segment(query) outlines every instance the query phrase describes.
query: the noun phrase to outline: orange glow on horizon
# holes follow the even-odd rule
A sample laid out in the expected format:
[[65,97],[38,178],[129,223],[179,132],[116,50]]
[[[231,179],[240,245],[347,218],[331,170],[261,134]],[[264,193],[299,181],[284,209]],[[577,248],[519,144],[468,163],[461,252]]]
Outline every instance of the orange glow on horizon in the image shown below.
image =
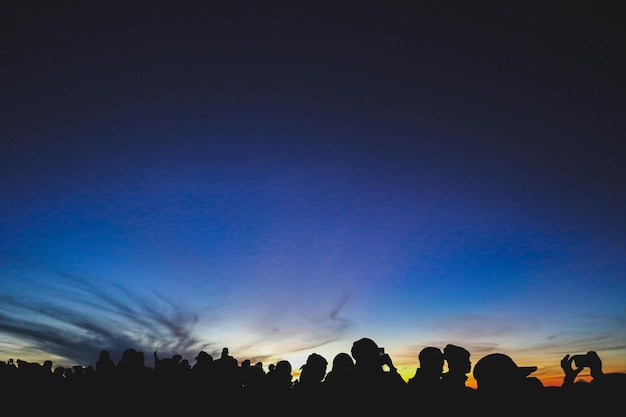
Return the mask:
[[[541,381],[543,385],[547,387],[550,386],[560,387],[563,381],[564,376],[561,372],[553,374],[533,375]],[[408,381],[415,373],[415,369],[408,368],[402,369],[399,368],[398,371],[404,380],[408,382]],[[476,389],[477,387],[477,382],[470,373],[466,382],[466,386]],[[577,381],[585,380],[584,381],[590,382],[592,379],[588,372],[586,373],[582,373],[576,378],[576,382]]]

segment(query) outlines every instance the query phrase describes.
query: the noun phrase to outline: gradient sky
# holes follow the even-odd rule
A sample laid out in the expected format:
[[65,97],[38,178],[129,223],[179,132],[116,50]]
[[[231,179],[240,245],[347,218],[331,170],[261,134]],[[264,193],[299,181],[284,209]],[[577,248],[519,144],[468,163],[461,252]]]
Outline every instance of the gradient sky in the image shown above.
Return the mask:
[[331,359],[365,336],[384,346],[406,379],[416,371],[418,351],[427,346],[462,345],[472,352],[472,363],[491,352],[506,352],[520,365],[538,365],[536,375],[549,385],[561,384],[560,359],[567,353],[599,352],[606,371],[626,372],[626,180],[624,12],[609,2],[449,2],[345,1],[263,2],[243,1],[57,2],[9,1],[1,5],[0,136],[0,359],[53,360],[56,365],[95,364],[100,349],[109,349],[116,362],[127,347],[167,356],[178,352],[192,361],[199,349],[218,357],[223,346],[236,358],[271,363],[286,357],[297,370],[313,351]]

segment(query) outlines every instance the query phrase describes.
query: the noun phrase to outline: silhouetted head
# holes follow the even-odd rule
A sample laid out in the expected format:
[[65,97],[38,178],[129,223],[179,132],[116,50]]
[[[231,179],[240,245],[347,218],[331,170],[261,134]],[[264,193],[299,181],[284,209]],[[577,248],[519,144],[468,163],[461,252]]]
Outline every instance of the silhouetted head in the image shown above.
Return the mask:
[[353,343],[351,350],[351,355],[356,361],[357,365],[370,364],[380,364],[380,360],[379,355],[378,346],[372,339],[366,338],[361,338]]
[[328,362],[324,357],[318,354],[313,353],[308,356],[306,363],[301,367],[301,374],[300,381],[313,382],[320,382],[325,377]]
[[424,348],[419,352],[418,357],[420,364],[420,368],[424,370],[431,371],[440,373],[443,371],[444,359],[443,354],[439,348],[430,346]]
[[338,369],[343,369],[350,368],[354,367],[354,361],[352,357],[348,353],[344,352],[339,352],[341,353],[336,354],[333,359],[332,368],[333,370]]
[[122,354],[122,356],[118,364],[121,369],[132,369],[137,367],[140,363],[141,357],[140,359],[139,354],[134,348],[127,348]]
[[281,360],[276,363],[275,370],[275,372],[285,375],[287,374],[291,374],[292,368],[291,364],[289,361],[285,360]]
[[460,372],[467,373],[471,370],[470,352],[464,348],[450,344],[447,344],[443,352],[445,361],[447,361],[449,370],[451,371],[455,370]]
[[292,369],[291,363],[286,360],[281,360],[276,363],[273,373],[274,378],[274,382],[279,386],[287,387],[291,385],[292,377],[291,373]]
[[328,362],[327,361],[324,357],[316,353],[312,353],[307,357],[307,361],[303,367],[307,366],[321,368],[326,368]]
[[213,357],[211,355],[204,351],[200,351],[195,358],[196,361],[201,362],[211,362],[213,361]]
[[485,356],[478,361],[474,367],[473,375],[477,382],[477,386],[479,390],[490,390],[505,389],[517,386],[525,380],[528,375],[537,370],[536,366],[519,367],[508,355],[500,353],[494,353]]

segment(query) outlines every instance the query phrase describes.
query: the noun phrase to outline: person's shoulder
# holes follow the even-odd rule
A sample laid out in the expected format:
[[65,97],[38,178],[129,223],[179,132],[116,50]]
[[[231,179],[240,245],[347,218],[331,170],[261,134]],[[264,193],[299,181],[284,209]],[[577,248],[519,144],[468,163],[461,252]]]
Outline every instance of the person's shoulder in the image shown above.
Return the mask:
[[602,381],[623,382],[626,381],[626,373],[617,372],[614,372],[610,373],[604,373],[601,378],[595,378],[594,377],[594,381],[598,379]]
[[620,373],[617,372],[613,373],[606,373],[599,377],[594,378],[590,383],[594,387],[605,389],[626,389],[626,373]]

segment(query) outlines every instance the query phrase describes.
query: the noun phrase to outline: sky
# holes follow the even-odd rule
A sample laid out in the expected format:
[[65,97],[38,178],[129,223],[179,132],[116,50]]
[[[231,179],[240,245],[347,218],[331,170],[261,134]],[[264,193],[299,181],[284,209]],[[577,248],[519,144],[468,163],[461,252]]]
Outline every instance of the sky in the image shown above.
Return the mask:
[[406,380],[414,374],[422,347],[455,344],[469,349],[474,364],[487,353],[506,352],[521,366],[538,366],[535,375],[547,385],[561,384],[563,355],[598,351],[606,372],[626,372],[626,185],[624,11],[611,2],[304,1],[300,2],[208,1],[58,2],[12,1],[2,3],[0,90],[0,360],[54,361],[55,365],[94,364],[101,349],[108,349],[116,362],[127,347],[143,351],[150,366],[154,349],[163,357],[178,353],[191,361],[203,349],[217,359],[225,346],[236,359],[270,364],[286,358],[296,371],[315,352],[330,361],[338,352],[349,352],[353,341],[368,336],[384,347]]

